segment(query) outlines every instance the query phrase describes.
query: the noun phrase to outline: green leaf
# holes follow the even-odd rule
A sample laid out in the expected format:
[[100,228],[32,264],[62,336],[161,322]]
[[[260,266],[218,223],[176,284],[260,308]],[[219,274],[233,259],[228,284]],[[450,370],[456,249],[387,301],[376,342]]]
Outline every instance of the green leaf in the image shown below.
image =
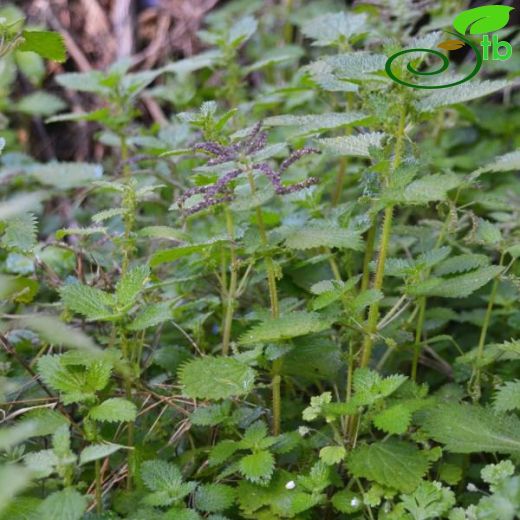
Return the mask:
[[412,413],[407,407],[402,404],[396,404],[384,410],[376,415],[373,420],[375,426],[379,429],[387,433],[400,435],[405,433],[411,423]]
[[410,204],[426,204],[433,201],[440,201],[447,199],[447,192],[457,187],[462,183],[462,179],[454,174],[433,174],[411,182],[405,189],[403,202]]
[[449,97],[442,90],[426,95],[419,100],[415,102],[417,109],[422,112],[430,112],[438,108],[460,103],[464,103],[471,100],[485,96],[503,89],[508,86],[512,85],[512,82],[508,80],[478,80],[474,79],[470,82],[449,88]]
[[71,310],[86,317],[90,320],[109,319],[113,314],[111,307],[115,303],[113,296],[99,289],[77,283],[72,283],[62,286],[60,292],[61,298],[64,305]]
[[253,389],[255,374],[253,369],[234,358],[227,358],[206,356],[202,358],[191,360],[182,366],[179,371],[179,379],[185,395],[194,398],[217,400],[247,394]]
[[520,380],[516,380],[512,381],[509,381],[497,389],[494,398],[493,408],[498,412],[509,412],[513,410],[520,410]]
[[446,403],[426,411],[420,421],[425,432],[436,441],[446,445],[447,450],[456,453],[478,453],[482,452],[501,453],[520,453],[520,419],[512,414],[508,416],[495,413],[491,410],[477,405]]
[[87,508],[87,498],[71,487],[66,489],[50,494],[41,504],[38,509],[38,518],[41,520],[81,520]]
[[471,271],[480,267],[484,267],[489,265],[489,259],[486,255],[474,254],[462,254],[448,259],[444,261],[435,268],[435,273],[437,276],[441,276],[449,274],[462,273],[462,272]]
[[476,230],[475,239],[476,241],[486,245],[490,245],[490,246],[498,244],[502,239],[501,232],[499,228],[487,220],[480,218],[478,221],[478,225]]
[[99,444],[93,444],[85,448],[81,451],[80,458],[80,464],[85,464],[90,462],[108,457],[112,454],[121,449],[125,447],[119,444],[107,443],[101,443]]
[[31,252],[37,241],[37,224],[36,217],[28,212],[19,216],[13,218],[7,221],[1,241],[2,246],[10,250],[21,252]]
[[343,228],[330,224],[325,224],[314,223],[308,224],[301,228],[289,228],[285,237],[285,244],[289,249],[304,250],[314,248],[325,247],[347,249],[351,249],[359,251],[363,249],[363,245],[360,232],[351,229]]
[[322,331],[329,327],[329,322],[317,313],[311,313],[303,311],[296,311],[275,319],[269,319],[253,327],[241,336],[239,342],[244,345],[250,344],[275,342]]
[[257,22],[254,17],[250,16],[245,16],[237,21],[227,32],[226,40],[228,44],[236,47],[240,45],[251,37],[257,30],[258,26]]
[[492,161],[474,171],[469,178],[473,180],[479,177],[482,173],[491,172],[495,173],[498,172],[506,172],[520,169],[520,150],[516,150],[497,157]]
[[339,491],[333,495],[331,500],[332,504],[337,511],[344,513],[358,513],[363,506],[363,498],[359,495],[349,490],[343,490]]
[[58,456],[50,449],[35,452],[31,452],[25,455],[24,460],[25,465],[34,475],[37,479],[45,478],[51,475],[55,470],[59,462]]
[[150,274],[150,268],[146,265],[143,265],[136,267],[126,273],[117,283],[115,291],[115,296],[118,306],[122,308],[128,308],[132,306],[140,293]]
[[90,410],[89,416],[93,419],[102,422],[126,422],[135,421],[137,414],[137,408],[133,403],[123,398],[111,398],[106,400],[102,403],[94,407]]
[[239,471],[249,481],[257,483],[264,483],[270,480],[274,470],[274,463],[275,463],[273,455],[269,451],[261,450],[241,458],[239,462]]
[[76,402],[80,402],[91,401],[95,399],[95,393],[94,389],[87,388],[85,371],[72,371],[67,367],[62,365],[60,355],[45,355],[38,360],[37,369],[40,376],[44,383],[53,389],[58,391],[64,404],[70,404]]
[[44,58],[59,62],[64,62],[67,58],[66,49],[63,38],[59,33],[47,31],[33,31],[26,30],[22,32],[23,41],[17,48],[18,51],[25,52],[34,52]]
[[302,27],[302,33],[307,37],[314,40],[313,46],[327,46],[346,42],[353,36],[367,32],[366,17],[364,13],[360,14],[348,13],[342,11],[335,13],[328,13],[323,15],[306,21]]
[[455,495],[449,488],[443,487],[441,483],[435,481],[431,482],[424,482],[423,480],[413,494],[401,495],[401,499],[405,509],[411,514],[414,520],[427,520],[441,518],[456,504]]
[[345,447],[341,446],[326,446],[321,448],[319,454],[320,459],[327,465],[334,465],[340,463],[345,457],[347,453]]
[[163,263],[174,261],[178,259],[196,253],[208,251],[214,245],[224,242],[220,237],[207,242],[182,246],[169,249],[161,250],[153,255],[150,261],[150,265],[154,267]]
[[182,475],[178,467],[163,460],[145,461],[141,466],[141,477],[146,487],[154,492],[144,498],[145,503],[155,506],[167,506],[179,501],[194,490],[196,486],[196,482],[183,482]]
[[293,115],[289,114],[269,117],[264,120],[264,124],[269,127],[288,126],[293,127],[297,127],[297,135],[308,134],[314,134],[333,129],[360,123],[369,116],[360,112],[334,112],[329,113],[306,115]]
[[514,8],[509,6],[499,5],[488,5],[466,10],[457,15],[453,22],[453,27],[460,33],[465,35],[469,28],[469,34],[482,34],[497,31],[506,26],[509,21],[510,12]]
[[76,162],[50,162],[45,164],[36,164],[28,167],[27,172],[42,184],[64,190],[79,187],[83,187],[89,182],[102,178],[103,170],[101,165]]
[[198,487],[195,493],[194,502],[197,509],[202,511],[211,513],[223,511],[231,507],[235,501],[236,493],[235,489],[227,485],[216,483],[204,484]]
[[327,138],[317,139],[316,141],[319,146],[323,147],[326,151],[339,156],[350,156],[369,157],[370,147],[378,148],[382,147],[383,140],[386,136],[386,134],[379,132],[373,132],[364,134]]
[[162,303],[151,304],[143,308],[141,312],[136,317],[128,327],[130,330],[137,331],[143,330],[147,328],[152,327],[164,322],[172,319],[172,312],[170,308],[170,304],[167,302],[160,302]]
[[14,107],[19,112],[31,115],[48,117],[62,110],[67,106],[62,99],[57,96],[44,91],[38,91],[23,97],[17,102]]
[[38,333],[38,335],[50,345],[62,346],[87,352],[88,354],[102,356],[102,350],[95,344],[93,340],[79,329],[66,325],[56,316],[47,316],[42,314],[36,315],[32,315],[27,315],[19,321],[19,324]]
[[208,460],[209,465],[212,466],[218,465],[224,462],[230,458],[240,447],[236,441],[230,440],[223,440],[215,445],[211,450]]
[[413,492],[428,470],[429,464],[427,454],[421,451],[414,445],[403,441],[389,440],[385,442],[376,442],[372,444],[361,446],[353,450],[347,460],[347,467],[353,475],[359,478],[366,478],[383,486],[396,489],[405,492]]
[[463,298],[468,296],[488,283],[500,274],[504,269],[499,266],[487,266],[465,274],[448,278],[432,278],[408,288],[407,290],[409,294],[417,296],[436,296],[448,298]]

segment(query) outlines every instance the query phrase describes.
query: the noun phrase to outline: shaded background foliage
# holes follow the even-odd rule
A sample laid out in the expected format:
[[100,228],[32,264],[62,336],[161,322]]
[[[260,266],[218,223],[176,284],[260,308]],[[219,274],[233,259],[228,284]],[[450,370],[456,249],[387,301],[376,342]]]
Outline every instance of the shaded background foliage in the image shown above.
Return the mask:
[[[0,512],[1,518],[94,519],[357,518],[396,520],[447,518],[451,520],[513,519],[519,516],[520,480],[516,467],[520,451],[519,306],[520,166],[517,11],[500,35],[515,47],[510,62],[488,62],[477,79],[456,89],[433,93],[401,88],[383,74],[386,57],[402,47],[435,46],[466,2],[405,1],[337,2],[172,1],[135,3],[123,0],[35,1],[17,3],[31,24],[44,24],[63,34],[70,58],[62,64],[17,52],[1,62],[0,101],[2,132],[0,228],[1,361]],[[449,54],[457,71],[470,69],[472,56],[464,49]]]

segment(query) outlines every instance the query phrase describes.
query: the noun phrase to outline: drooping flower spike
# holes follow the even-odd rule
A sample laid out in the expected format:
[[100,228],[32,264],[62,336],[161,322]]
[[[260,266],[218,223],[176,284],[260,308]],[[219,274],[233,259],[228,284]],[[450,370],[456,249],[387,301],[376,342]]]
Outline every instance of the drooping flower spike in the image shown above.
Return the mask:
[[[217,181],[209,185],[194,187],[185,191],[181,197],[177,200],[177,204],[184,214],[190,215],[209,207],[233,200],[234,196],[233,183],[240,175],[246,172],[246,168],[239,168],[230,171],[221,176]],[[211,141],[198,143],[192,146],[193,151],[202,152],[210,156],[206,166],[212,166],[232,161],[239,161],[245,157],[250,157],[265,148],[267,144],[267,133],[262,130],[262,123],[258,122],[247,136],[240,140],[227,146]],[[316,148],[302,148],[291,153],[281,164],[278,171],[272,168],[268,162],[252,163],[251,168],[264,174],[273,186],[276,193],[280,195],[293,193],[318,183],[318,178],[311,177],[303,181],[286,186],[282,184],[281,175],[294,163],[306,155],[320,153]],[[203,199],[189,208],[184,208],[184,202],[195,195],[203,195]]]

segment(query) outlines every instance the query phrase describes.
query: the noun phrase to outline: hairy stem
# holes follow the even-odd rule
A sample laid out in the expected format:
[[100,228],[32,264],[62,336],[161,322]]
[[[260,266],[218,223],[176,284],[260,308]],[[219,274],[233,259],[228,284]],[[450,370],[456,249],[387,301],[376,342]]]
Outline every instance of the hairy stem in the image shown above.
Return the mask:
[[226,296],[226,305],[223,330],[222,355],[227,356],[229,352],[231,333],[237,289],[238,278],[236,249],[234,243],[234,228],[232,215],[230,210],[226,206],[225,210],[227,231],[230,242],[230,281]]
[[411,379],[416,382],[418,363],[419,359],[421,350],[421,342],[425,318],[426,301],[426,297],[421,297],[419,301],[419,311],[415,336],[414,347],[414,351],[412,363],[411,374]]
[[[472,377],[472,393],[475,397],[475,400],[479,400],[481,391],[480,389],[481,385],[481,361],[483,356],[485,343],[495,301],[499,282],[500,274],[494,279],[491,291],[486,311],[482,326],[477,349],[477,354]],[[505,254],[503,253],[500,258],[499,266],[503,266],[503,263]]]
[[[274,436],[280,434],[281,414],[281,377],[282,359],[279,358],[273,361],[272,370],[272,413],[273,417],[272,432]],[[266,267],[269,293],[271,310],[271,314],[274,319],[279,318],[279,307],[275,267],[270,254],[267,254],[264,259]],[[269,247],[262,209],[258,206],[256,209],[256,216],[261,242],[266,249]],[[253,196],[256,191],[256,186],[252,172],[247,170],[248,178]]]
[[[373,286],[374,289],[381,290],[383,285],[385,265],[391,235],[394,207],[392,204],[385,208],[383,224],[379,247],[379,252]],[[369,306],[366,334],[364,338],[360,366],[365,368],[370,363],[379,314],[379,300]],[[390,175],[394,173],[401,163],[404,143],[404,135],[406,116],[405,107],[403,103],[401,110],[396,136],[396,142],[393,161]]]

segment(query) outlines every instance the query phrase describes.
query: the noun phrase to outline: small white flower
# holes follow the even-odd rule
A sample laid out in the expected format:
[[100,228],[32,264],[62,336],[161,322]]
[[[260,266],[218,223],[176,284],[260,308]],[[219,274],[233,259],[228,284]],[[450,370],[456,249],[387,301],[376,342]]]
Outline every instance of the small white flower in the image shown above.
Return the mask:
[[304,426],[300,426],[298,429],[298,433],[299,433],[302,438],[310,432],[310,430],[308,427]]
[[472,483],[468,483],[466,489],[467,487],[467,491],[472,492],[477,492],[478,490],[478,488]]
[[350,502],[351,507],[357,508],[360,504],[360,500],[356,497],[354,497]]
[[296,483],[292,480],[286,483],[285,487],[287,490],[291,490],[295,488],[296,487]]

